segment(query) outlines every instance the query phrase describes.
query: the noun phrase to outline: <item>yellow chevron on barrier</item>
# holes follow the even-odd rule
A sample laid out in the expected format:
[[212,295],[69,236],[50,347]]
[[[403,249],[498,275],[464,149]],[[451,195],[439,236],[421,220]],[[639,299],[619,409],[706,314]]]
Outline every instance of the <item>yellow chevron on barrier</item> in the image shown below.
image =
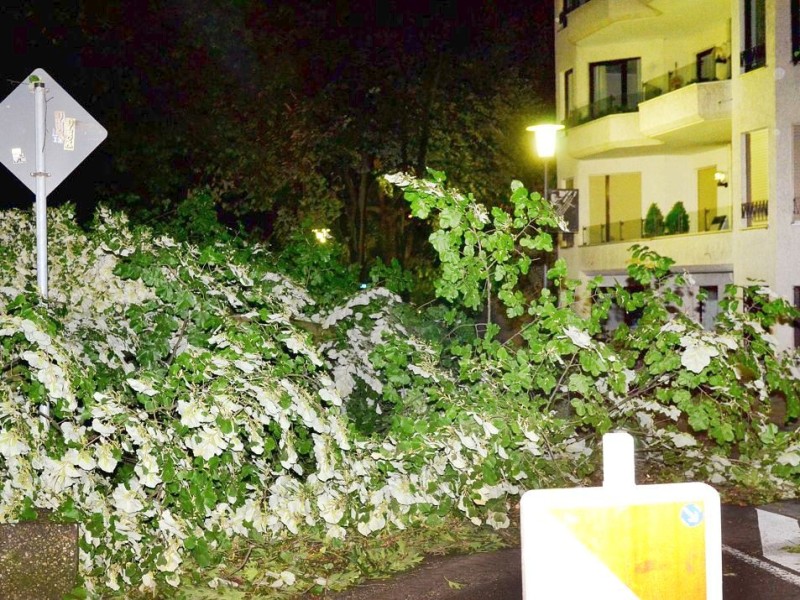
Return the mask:
[[549,511],[571,531],[575,538],[594,554],[641,600],[662,600],[669,597],[702,600],[706,599],[705,528],[703,502],[668,502],[659,504],[563,509],[554,508]]
[[703,483],[634,485],[633,437],[623,432],[604,435],[604,486],[587,488],[531,490],[524,494],[521,503],[521,540],[523,600],[584,600],[588,598],[623,600],[722,600],[722,582],[720,502],[717,491]]

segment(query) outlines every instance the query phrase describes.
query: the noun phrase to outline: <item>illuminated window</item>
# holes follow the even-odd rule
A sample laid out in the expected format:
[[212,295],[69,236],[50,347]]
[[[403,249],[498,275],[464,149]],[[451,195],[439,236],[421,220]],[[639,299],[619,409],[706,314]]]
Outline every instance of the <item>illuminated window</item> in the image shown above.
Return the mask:
[[742,219],[745,220],[747,226],[766,222],[768,215],[769,183],[768,172],[768,130],[763,129],[744,134],[746,191],[742,204]]

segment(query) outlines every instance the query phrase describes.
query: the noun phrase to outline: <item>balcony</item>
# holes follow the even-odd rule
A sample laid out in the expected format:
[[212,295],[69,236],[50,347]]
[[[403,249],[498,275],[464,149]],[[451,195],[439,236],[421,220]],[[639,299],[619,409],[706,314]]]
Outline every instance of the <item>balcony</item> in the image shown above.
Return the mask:
[[579,159],[594,157],[605,157],[624,156],[628,154],[641,154],[646,147],[663,145],[661,141],[645,136],[641,133],[637,109],[629,104],[624,106],[611,98],[571,112],[567,123],[573,126],[566,131],[566,151],[573,157]]
[[568,23],[568,14],[575,10],[581,6],[589,2],[591,0],[564,0],[563,5],[563,9],[559,15],[559,22],[562,27],[566,27]]
[[640,103],[639,109],[642,134],[659,140],[672,146],[681,147],[731,142],[732,93],[730,80],[702,81],[693,80],[687,85],[676,88],[672,91],[658,95],[660,88],[650,83],[645,84],[646,94],[653,98]]
[[637,111],[639,104],[643,98],[643,94],[638,92],[633,94],[629,94],[623,97],[610,96],[603,99],[570,111],[564,123],[566,127],[574,127],[609,115],[633,112]]
[[660,238],[681,234],[691,234],[726,231],[730,230],[731,224],[731,214],[730,207],[723,207],[716,209],[707,209],[700,212],[688,212],[688,222],[683,223],[676,231],[670,231],[662,226],[649,230],[644,219],[629,220],[584,227],[582,231],[582,245],[589,246],[619,242],[628,242]]
[[648,6],[640,0],[566,0],[563,11],[559,14],[559,22],[565,30],[570,43],[577,44],[597,33],[619,23],[626,23],[640,19],[658,16],[660,12]]

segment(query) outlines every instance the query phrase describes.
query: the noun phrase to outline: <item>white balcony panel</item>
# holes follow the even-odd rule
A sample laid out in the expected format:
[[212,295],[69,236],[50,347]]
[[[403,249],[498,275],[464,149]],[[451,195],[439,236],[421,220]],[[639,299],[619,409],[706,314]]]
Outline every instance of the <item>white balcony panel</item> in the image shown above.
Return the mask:
[[[733,237],[731,229],[719,232],[666,236],[637,242],[646,245],[663,256],[668,256],[674,260],[677,266],[697,270],[703,267],[713,270],[713,266],[733,264]],[[559,250],[560,256],[564,257],[570,265],[571,276],[606,274],[618,272],[623,274],[630,259],[630,248],[635,242],[621,242],[589,246],[578,246],[565,250]]]
[[646,18],[650,18],[660,15],[659,11],[648,6],[641,0],[593,0],[568,14],[567,36],[571,43],[576,44],[597,33],[617,23]]
[[567,14],[567,25],[557,35],[565,35],[570,43],[580,46],[596,44],[600,45],[625,41],[673,39],[678,32],[685,37],[706,31],[711,27],[729,21],[731,13],[731,0],[592,0]]
[[642,135],[661,140],[669,147],[680,147],[708,145],[731,142],[731,115],[732,111],[731,80],[725,80],[692,84],[639,104],[639,121]]
[[575,159],[621,156],[633,154],[640,154],[649,150],[653,147],[661,146],[663,142],[642,135],[639,123],[639,114],[635,112],[609,115],[569,129],[566,131],[567,151]]

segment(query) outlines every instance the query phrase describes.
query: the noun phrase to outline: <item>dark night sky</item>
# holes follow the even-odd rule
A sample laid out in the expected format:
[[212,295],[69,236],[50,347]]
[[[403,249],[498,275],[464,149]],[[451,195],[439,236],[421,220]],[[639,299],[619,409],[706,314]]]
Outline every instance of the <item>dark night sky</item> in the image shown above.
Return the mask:
[[[322,16],[318,31],[308,29],[293,38],[299,58],[303,53],[303,45],[315,42],[302,36],[341,36],[356,50],[371,43],[376,30],[400,35],[405,51],[411,56],[437,36],[447,36],[449,52],[488,52],[502,37],[510,60],[529,60],[532,53],[537,56],[541,97],[552,103],[552,0],[444,1],[391,0],[385,1],[287,2],[268,1],[260,3],[213,0],[177,0],[166,2],[88,0],[74,3],[6,3],[0,27],[0,51],[3,57],[2,98],[37,67],[43,68],[102,124],[107,127],[116,144],[105,142],[47,199],[51,205],[70,200],[91,206],[86,196],[95,196],[95,188],[116,178],[111,148],[125,148],[126,129],[106,114],[121,114],[126,98],[115,90],[110,72],[121,69],[135,74],[148,93],[155,123],[161,115],[175,115],[166,105],[180,100],[179,94],[169,98],[132,51],[137,42],[159,45],[166,63],[181,38],[191,37],[216,49],[211,56],[224,71],[238,73],[245,83],[253,69],[262,68],[241,32],[215,28],[213,21],[235,6],[257,4],[258,19],[251,16],[243,29],[249,35],[286,35],[296,26],[292,14],[306,19],[311,8]],[[2,167],[0,207],[28,206],[34,201],[31,192]],[[309,93],[347,67],[346,62],[324,68],[306,56],[301,66]],[[511,29],[518,33],[516,37],[500,34]],[[114,55],[117,46],[122,54]],[[173,37],[168,31],[181,33]]]

